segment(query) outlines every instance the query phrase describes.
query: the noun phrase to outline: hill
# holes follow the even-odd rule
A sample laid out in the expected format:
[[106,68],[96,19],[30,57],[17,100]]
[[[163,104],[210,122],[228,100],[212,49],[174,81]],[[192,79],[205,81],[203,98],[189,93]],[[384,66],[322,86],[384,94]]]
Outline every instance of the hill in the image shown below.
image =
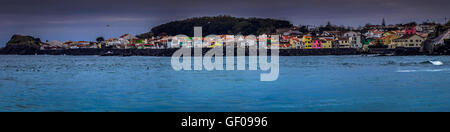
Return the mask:
[[2,53],[13,54],[32,54],[39,50],[42,43],[40,39],[38,38],[34,38],[30,36],[14,35],[13,36],[8,42],[4,48],[2,49]]
[[194,31],[193,30],[194,26],[199,26],[203,27],[203,35],[207,35],[214,34],[218,35],[225,34],[234,34],[251,35],[249,34],[257,35],[267,33],[273,33],[279,28],[289,28],[293,26],[289,21],[266,18],[239,18],[228,16],[217,16],[213,17],[198,17],[177,21],[175,21],[160,25],[152,28],[150,32],[143,34],[137,36],[143,38],[147,38],[156,35],[169,35],[173,36],[182,34],[190,36],[193,36]]

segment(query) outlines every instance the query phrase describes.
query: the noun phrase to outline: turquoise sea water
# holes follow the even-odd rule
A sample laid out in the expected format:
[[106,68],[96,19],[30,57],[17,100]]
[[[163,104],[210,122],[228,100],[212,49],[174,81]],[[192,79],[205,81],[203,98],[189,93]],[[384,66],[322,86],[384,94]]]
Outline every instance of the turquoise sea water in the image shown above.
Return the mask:
[[[174,71],[171,67],[169,57],[111,57],[89,56],[0,56],[0,111],[139,111],[162,112],[247,112],[258,111],[267,112],[316,111],[450,111],[450,56],[367,57],[357,56],[319,56],[297,57],[280,57],[280,75],[278,80],[273,82],[259,82],[260,74],[264,71]],[[438,60],[444,62],[441,66],[425,63],[430,60]]]

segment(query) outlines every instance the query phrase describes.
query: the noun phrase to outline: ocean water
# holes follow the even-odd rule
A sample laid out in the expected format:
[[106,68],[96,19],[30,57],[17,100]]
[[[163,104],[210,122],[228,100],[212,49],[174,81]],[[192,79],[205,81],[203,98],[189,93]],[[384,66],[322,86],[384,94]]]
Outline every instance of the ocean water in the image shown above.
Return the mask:
[[[111,57],[89,56],[0,56],[0,111],[118,111],[178,112],[301,112],[305,111],[322,112],[336,111],[340,112],[369,111],[450,111],[450,56],[444,56],[371,57],[355,56],[320,56],[280,57],[280,73],[278,81],[266,82],[260,82],[260,75],[266,71],[176,71],[171,68],[170,57]],[[442,61],[443,65],[433,65],[430,60]]]

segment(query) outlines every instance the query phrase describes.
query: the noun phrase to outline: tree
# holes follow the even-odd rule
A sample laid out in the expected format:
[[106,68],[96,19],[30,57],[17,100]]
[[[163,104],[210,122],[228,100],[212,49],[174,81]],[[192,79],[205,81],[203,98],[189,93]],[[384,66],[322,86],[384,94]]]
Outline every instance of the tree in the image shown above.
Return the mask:
[[104,41],[105,41],[104,37],[97,37],[96,41],[99,43],[103,42]]
[[384,17],[382,21],[382,26],[386,26],[386,23]]
[[135,36],[138,38],[142,39],[151,38],[155,36],[154,33],[150,32],[142,34]]
[[417,23],[415,22],[410,22],[404,25],[413,26],[417,25]]
[[189,36],[193,36],[193,28],[200,25],[203,29],[203,35],[207,35],[214,34],[218,35],[225,34],[234,34],[251,35],[249,34],[258,35],[264,33],[272,33],[276,32],[276,29],[285,28],[292,28],[293,26],[289,21],[265,18],[239,18],[228,16],[217,16],[213,17],[196,17],[178,21],[174,21],[164,24],[152,28],[150,32],[143,34],[137,36],[142,37],[146,37],[151,36],[150,34],[157,36],[162,36],[163,33],[172,36],[183,34]]

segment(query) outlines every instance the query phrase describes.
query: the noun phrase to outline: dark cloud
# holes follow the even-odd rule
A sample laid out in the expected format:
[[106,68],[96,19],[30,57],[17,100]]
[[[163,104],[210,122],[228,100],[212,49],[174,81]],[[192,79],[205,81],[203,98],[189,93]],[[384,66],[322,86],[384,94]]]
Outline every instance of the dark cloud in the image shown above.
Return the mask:
[[[17,33],[42,37],[43,40],[65,40],[69,39],[80,40],[91,40],[100,35],[108,37],[114,37],[124,33],[131,33],[136,34],[146,32],[153,26],[173,20],[197,16],[231,15],[241,17],[266,17],[284,19],[290,20],[293,24],[323,25],[329,20],[334,24],[355,26],[370,23],[380,23],[382,18],[386,18],[389,23],[403,23],[411,21],[423,21],[428,19],[441,22],[447,17],[450,10],[450,1],[446,0],[193,0],[189,1],[185,0],[0,0],[0,43],[6,42],[12,34]],[[106,25],[111,25],[111,27],[106,27]]]

